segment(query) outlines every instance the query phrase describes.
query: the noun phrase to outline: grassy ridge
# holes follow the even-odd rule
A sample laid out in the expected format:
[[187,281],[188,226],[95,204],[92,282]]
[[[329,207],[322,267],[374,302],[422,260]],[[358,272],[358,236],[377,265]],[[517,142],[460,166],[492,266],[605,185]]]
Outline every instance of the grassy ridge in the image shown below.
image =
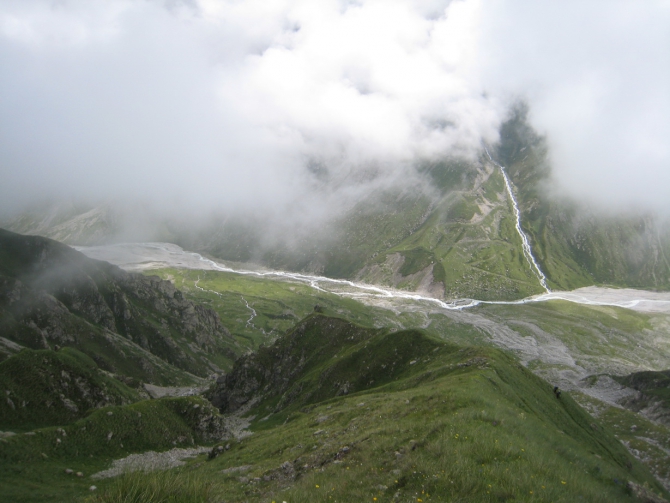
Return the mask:
[[[256,399],[250,411],[252,436],[233,442],[209,463],[201,456],[184,467],[160,474],[95,481],[99,488],[87,501],[150,501],[148,490],[160,500],[160,486],[169,482],[185,501],[305,502],[310,501],[477,501],[636,502],[627,484],[629,480],[668,496],[648,472],[605,427],[579,407],[568,392],[556,398],[550,384],[536,376],[506,352],[491,348],[455,346],[441,341],[420,330],[399,331],[369,328],[314,312],[271,346],[240,360],[226,378],[244,377],[239,386],[227,386],[228,395]],[[0,493],[15,501],[60,501],[86,497],[89,473],[106,468],[111,459],[146,450],[211,441],[226,432],[200,428],[204,418],[217,416],[200,397],[139,402],[128,406],[104,408],[62,429],[49,428],[4,439],[0,444]],[[85,472],[82,479],[64,475],[65,467]]]
[[[493,349],[457,347],[441,343],[418,331],[386,333],[349,325],[344,321],[313,315],[277,345],[265,351],[255,363],[247,358],[239,363],[247,378],[271,362],[296,372],[288,389],[282,388],[283,374],[270,367],[267,374],[277,379],[264,382],[262,373],[256,374],[261,400],[254,408],[256,433],[202,469],[213,473],[223,467],[252,466],[246,477],[256,483],[241,484],[231,476],[221,487],[232,500],[351,501],[420,498],[426,501],[579,501],[632,501],[625,481],[632,480],[663,491],[641,464],[604,428],[575,403],[567,393],[556,399],[551,386],[533,374],[504,352]],[[331,385],[354,376],[354,367],[362,378],[344,395]],[[307,351],[304,366],[294,364],[302,347],[319,347],[318,352]],[[335,360],[327,344],[348,339]],[[379,357],[368,365],[369,353]],[[401,344],[397,338],[407,338],[407,345]]]

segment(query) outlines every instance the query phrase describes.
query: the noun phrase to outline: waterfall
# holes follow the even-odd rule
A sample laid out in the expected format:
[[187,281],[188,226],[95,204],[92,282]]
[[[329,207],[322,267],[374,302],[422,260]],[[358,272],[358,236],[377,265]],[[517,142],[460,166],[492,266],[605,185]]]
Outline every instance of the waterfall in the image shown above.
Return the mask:
[[512,189],[512,185],[504,167],[495,161],[490,154],[487,147],[484,148],[490,160],[499,167],[504,179],[507,192],[512,202],[513,210],[515,217],[515,227],[521,239],[523,253],[533,272],[537,277],[541,285],[548,294],[551,291],[546,282],[546,278],[539,266],[532,252],[532,248],[528,237],[521,227],[521,217],[517,201]]

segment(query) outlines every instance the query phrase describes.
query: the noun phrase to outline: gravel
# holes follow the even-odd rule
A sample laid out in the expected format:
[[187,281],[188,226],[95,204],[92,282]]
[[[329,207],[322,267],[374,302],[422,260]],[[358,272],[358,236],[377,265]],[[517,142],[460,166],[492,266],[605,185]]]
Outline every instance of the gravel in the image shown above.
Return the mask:
[[185,464],[184,459],[191,458],[203,453],[209,452],[211,448],[207,447],[199,447],[195,448],[176,448],[163,452],[150,451],[140,454],[132,454],[124,458],[113,461],[112,467],[106,470],[93,474],[90,478],[97,479],[103,479],[118,476],[125,473],[140,471],[148,472],[158,470],[162,470],[180,466]]

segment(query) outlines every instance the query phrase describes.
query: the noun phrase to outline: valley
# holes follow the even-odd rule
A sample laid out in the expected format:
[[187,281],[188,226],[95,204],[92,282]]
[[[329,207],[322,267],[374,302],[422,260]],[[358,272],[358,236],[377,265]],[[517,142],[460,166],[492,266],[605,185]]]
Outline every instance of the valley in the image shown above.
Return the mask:
[[[6,354],[0,373],[8,397],[0,406],[4,437],[0,443],[0,468],[15,489],[0,488],[17,501],[50,501],[78,497],[93,483],[102,498],[133,484],[139,489],[167,485],[160,470],[133,480],[133,473],[109,478],[88,475],[108,469],[114,461],[150,451],[172,452],[180,460],[172,469],[176,485],[207,489],[203,501],[219,498],[250,501],[283,498],[287,501],[366,499],[452,501],[476,493],[481,500],[571,501],[580,496],[590,501],[651,501],[668,488],[670,428],[654,394],[646,398],[619,377],[667,369],[670,361],[670,299],[667,293],[591,287],[570,292],[554,291],[512,301],[463,299],[449,300],[356,281],[227,263],[165,243],[136,243],[78,248],[90,258],[43,239],[6,234],[4,274],[11,274],[40,256],[42,271],[59,271],[53,283],[22,276],[22,291],[46,284],[73,314],[72,323],[98,324],[85,299],[96,299],[90,278],[106,300],[110,286],[98,278],[114,278],[119,285],[144,284],[142,298],[149,299],[148,285],[175,300],[152,300],[141,309],[171,305],[161,316],[193,306],[219,331],[206,353],[176,358],[182,335],[174,333],[175,343],[163,343],[175,356],[148,343],[147,361],[156,361],[153,377],[105,360],[93,360],[78,351],[90,351],[75,339],[59,347],[20,349],[27,341],[4,331]],[[63,406],[54,408],[49,398],[35,398],[50,375]],[[140,325],[118,338],[123,352],[147,350],[133,346]],[[9,278],[5,310],[20,324],[12,282]],[[205,362],[218,378],[185,374],[197,361]],[[98,394],[97,402],[86,405],[77,389]],[[34,249],[17,263],[11,249]],[[137,303],[135,290],[125,290],[127,308]],[[206,463],[201,446],[218,442]],[[61,475],[67,469],[85,473],[81,480]],[[185,391],[196,396],[146,398]],[[116,272],[100,258],[133,272]],[[334,479],[349,481],[321,493]],[[48,342],[53,336],[48,325],[41,329]],[[551,391],[554,385],[563,392],[558,400]],[[196,395],[200,389],[216,408]],[[114,314],[119,301],[107,300]],[[49,414],[40,413],[40,403],[46,403]],[[157,457],[149,452],[141,464]],[[574,438],[568,446],[560,436]],[[99,366],[114,364],[113,372]],[[169,389],[166,384],[191,387]],[[183,350],[196,351],[187,342]],[[78,382],[71,394],[69,382]]]
[[670,503],[670,128],[667,0],[569,3],[471,0],[391,1],[129,0],[0,1],[0,503]]
[[[169,279],[190,296],[221,312],[233,334],[255,342],[273,340],[300,318],[312,312],[315,303],[328,312],[370,327],[395,327],[395,331],[419,326],[435,338],[457,344],[493,346],[510,351],[528,368],[550,382],[572,392],[579,403],[607,418],[624,416],[626,424],[647,424],[632,435],[629,430],[620,432],[625,438],[656,438],[654,442],[635,440],[640,457],[652,460],[662,480],[668,480],[670,465],[666,462],[664,449],[668,448],[668,425],[644,418],[622,408],[621,401],[637,392],[612,380],[608,375],[625,375],[644,370],[666,370],[670,361],[670,339],[667,334],[670,323],[670,293],[591,287],[569,292],[553,292],[515,301],[477,301],[470,299],[447,301],[423,297],[412,292],[405,292],[352,282],[280,271],[238,269],[164,243],[134,244],[80,249],[91,256],[115,261],[130,270],[140,270]],[[242,304],[252,306],[256,313],[254,325],[250,326]],[[237,315],[227,317],[222,307],[238,303]],[[619,428],[619,422],[612,422],[612,427]]]

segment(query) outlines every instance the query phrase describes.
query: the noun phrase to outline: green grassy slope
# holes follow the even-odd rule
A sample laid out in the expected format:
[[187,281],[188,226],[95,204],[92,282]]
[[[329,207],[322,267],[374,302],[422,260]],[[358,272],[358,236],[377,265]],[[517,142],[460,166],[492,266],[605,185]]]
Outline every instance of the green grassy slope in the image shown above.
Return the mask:
[[[212,484],[211,492],[229,501],[565,501],[636,501],[626,483],[630,481],[663,492],[648,472],[608,431],[580,408],[566,392],[556,399],[551,385],[532,374],[504,352],[494,349],[457,347],[436,341],[419,331],[397,332],[369,329],[317,314],[309,317],[274,345],[238,362],[227,384],[211,393],[241,402],[243,397],[259,399],[248,412],[256,417],[251,429],[256,433],[235,444],[209,463],[194,462],[188,472]],[[345,395],[341,381],[349,382]]]
[[200,271],[167,268],[148,271],[147,274],[155,274],[164,279],[172,281],[190,299],[217,312],[223,322],[240,345],[246,349],[255,349],[279,336],[294,326],[298,321],[314,311],[315,306],[330,314],[343,317],[366,326],[394,326],[399,327],[420,325],[425,317],[422,313],[394,313],[387,310],[366,306],[355,300],[344,298],[334,294],[318,291],[306,284],[217,271]]
[[18,354],[0,363],[0,389],[4,390],[4,396],[0,402],[0,430],[25,431],[39,427],[66,424],[82,417],[91,409],[105,406],[126,404],[140,400],[139,394],[121,382],[102,373],[91,358],[72,348],[64,348],[57,352],[42,350],[36,351],[25,349]]
[[[222,419],[211,405],[199,397],[148,400],[120,407],[108,407],[96,410],[86,417],[61,428],[45,428],[0,439],[0,494],[4,501],[21,502],[51,502],[74,501],[80,496],[87,494],[90,484],[101,484],[89,477],[94,473],[107,468],[112,459],[124,457],[130,454],[152,450],[162,451],[176,447],[191,447],[195,444],[209,443],[230,436]],[[65,473],[66,468],[83,473],[81,477]]]
[[[89,501],[117,501],[140,488],[155,487],[168,480],[177,493],[185,493],[180,501],[380,501],[554,501],[635,502],[638,485],[668,496],[645,468],[613,436],[610,428],[587,414],[566,391],[557,399],[550,384],[533,374],[508,353],[498,349],[450,344],[422,330],[391,330],[360,325],[314,312],[270,345],[240,359],[222,381],[207,393],[218,406],[230,411],[246,404],[253,435],[237,441],[225,440],[231,447],[207,463],[205,455],[165,474],[90,480],[89,474],[107,468],[111,460],[136,452],[211,442],[230,436],[212,407],[198,397],[147,401],[120,407],[106,407],[60,429],[48,428],[0,439],[0,493],[14,501],[57,501],[86,499],[91,483],[99,487]],[[85,474],[80,478],[65,474],[66,467]],[[441,334],[456,341],[459,334]]]
[[[441,283],[446,298],[470,297],[486,300],[498,300],[513,299],[539,293],[542,289],[521,252],[521,241],[514,227],[513,213],[505,194],[502,176],[499,172],[490,169],[481,171],[471,185],[460,190],[447,191],[421,226],[411,235],[380,255],[364,274],[363,278],[377,281],[408,289],[415,289],[422,276],[409,278],[424,269],[424,274],[430,271],[433,281]],[[403,257],[400,268],[390,266],[389,258],[398,253]]]

